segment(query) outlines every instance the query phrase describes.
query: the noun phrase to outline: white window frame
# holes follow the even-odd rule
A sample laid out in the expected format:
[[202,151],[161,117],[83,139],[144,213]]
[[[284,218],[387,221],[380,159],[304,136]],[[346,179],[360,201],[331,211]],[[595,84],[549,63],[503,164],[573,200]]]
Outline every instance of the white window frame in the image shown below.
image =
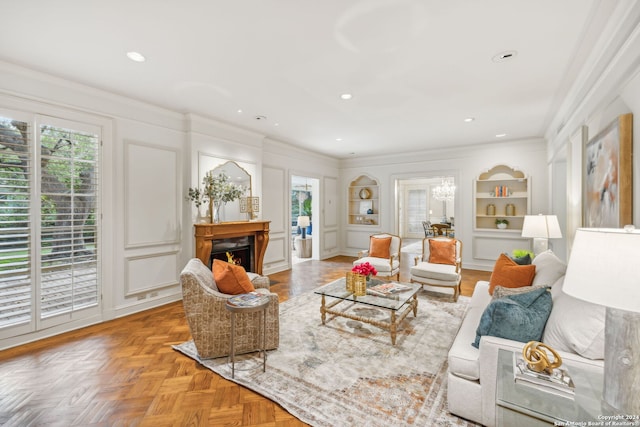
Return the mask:
[[[115,317],[113,308],[114,294],[113,286],[106,286],[102,284],[114,283],[114,261],[113,250],[115,238],[113,228],[115,210],[113,206],[114,188],[111,171],[114,167],[113,138],[113,119],[13,96],[0,94],[0,115],[29,122],[31,127],[33,149],[39,158],[39,140],[36,144],[36,134],[39,130],[39,124],[45,116],[49,123],[71,122],[80,131],[86,126],[99,128],[101,137],[99,163],[101,178],[99,186],[97,219],[100,223],[98,230],[99,259],[98,276],[100,297],[98,308],[82,316],[71,316],[64,322],[41,322],[36,329],[36,318],[40,311],[32,308],[32,321],[26,324],[13,326],[0,329],[0,350],[111,319]],[[32,292],[32,304],[37,303],[37,297]],[[32,243],[31,251],[35,251],[38,244]],[[39,198],[32,199],[31,203],[39,203]],[[35,186],[39,186],[39,181],[35,181]]]

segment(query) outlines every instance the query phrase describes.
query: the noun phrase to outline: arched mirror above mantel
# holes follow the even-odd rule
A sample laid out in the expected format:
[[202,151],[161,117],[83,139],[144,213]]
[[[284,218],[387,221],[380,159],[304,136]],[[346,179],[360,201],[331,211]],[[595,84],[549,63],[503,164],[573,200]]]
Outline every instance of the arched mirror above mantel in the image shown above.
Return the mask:
[[[251,197],[252,193],[251,180],[251,176],[245,169],[241,167],[234,161],[228,161],[210,170],[213,176],[218,176],[223,173],[229,177],[230,181],[233,185],[240,186],[246,189],[245,193],[240,197]],[[226,203],[221,207],[220,214],[222,221],[235,221],[248,219],[246,213],[242,213],[240,207],[240,200],[239,199]]]
[[[200,152],[198,156],[198,182],[202,187],[202,181],[206,174],[210,172],[213,176],[217,176],[221,173],[225,173],[233,184],[242,186],[247,189],[244,193],[241,199],[226,203],[220,210],[220,218],[222,222],[239,221],[245,221],[251,219],[257,219],[258,205],[252,214],[246,210],[247,197],[254,197],[259,195],[254,193],[254,184],[253,180],[256,175],[256,164],[216,157]],[[241,209],[241,201],[244,202],[244,209]]]
[[241,167],[234,161],[227,161],[227,162],[216,167],[212,169],[212,174],[215,176],[221,173],[225,173],[231,180],[231,182],[235,185],[241,186],[247,189],[247,190],[244,196],[249,198],[252,194],[251,181],[251,176],[245,169]]

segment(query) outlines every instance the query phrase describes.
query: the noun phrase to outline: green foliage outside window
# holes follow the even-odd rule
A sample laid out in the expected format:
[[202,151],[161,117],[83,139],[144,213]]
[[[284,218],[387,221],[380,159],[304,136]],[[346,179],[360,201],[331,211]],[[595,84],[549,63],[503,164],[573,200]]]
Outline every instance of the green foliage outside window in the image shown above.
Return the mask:
[[312,219],[312,197],[310,191],[305,191],[293,190],[291,193],[291,208],[292,220],[295,222],[298,216],[308,216]]

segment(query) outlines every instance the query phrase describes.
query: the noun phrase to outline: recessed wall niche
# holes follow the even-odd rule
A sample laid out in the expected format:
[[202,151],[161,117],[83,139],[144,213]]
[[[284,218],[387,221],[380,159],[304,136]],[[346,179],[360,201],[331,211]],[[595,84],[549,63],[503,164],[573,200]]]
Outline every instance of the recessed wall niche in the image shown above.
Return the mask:
[[348,223],[352,225],[379,225],[379,184],[377,180],[365,175],[361,175],[350,183],[348,194],[348,198],[349,214]]

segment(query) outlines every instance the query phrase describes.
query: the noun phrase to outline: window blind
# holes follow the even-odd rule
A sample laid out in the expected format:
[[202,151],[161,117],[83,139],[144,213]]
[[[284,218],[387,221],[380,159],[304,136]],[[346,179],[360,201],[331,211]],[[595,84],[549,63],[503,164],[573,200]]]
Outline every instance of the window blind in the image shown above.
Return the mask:
[[40,317],[45,318],[63,313],[68,313],[98,304],[98,285],[97,276],[98,260],[97,223],[96,219],[98,194],[98,159],[99,139],[97,135],[53,126],[40,125],[41,164],[40,173],[40,274],[41,278],[40,307]]
[[31,226],[30,217],[32,171],[32,129],[29,123],[0,116],[0,328],[27,323],[31,320],[32,297],[31,256]]

